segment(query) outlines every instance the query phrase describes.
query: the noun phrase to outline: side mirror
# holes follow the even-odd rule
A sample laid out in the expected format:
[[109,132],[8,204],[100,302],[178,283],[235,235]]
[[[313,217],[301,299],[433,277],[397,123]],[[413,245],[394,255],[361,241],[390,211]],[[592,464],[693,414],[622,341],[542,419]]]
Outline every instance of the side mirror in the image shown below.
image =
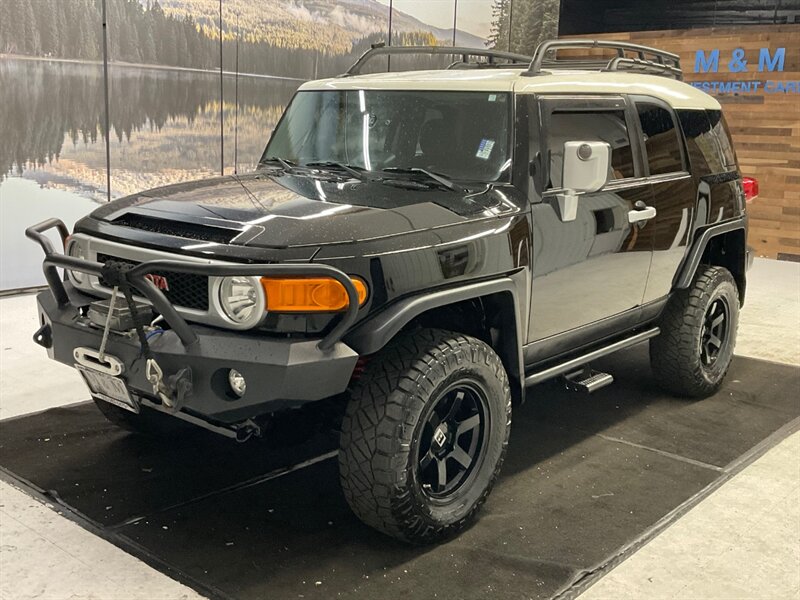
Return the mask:
[[604,142],[589,142],[573,141],[564,143],[564,154],[562,184],[563,192],[557,195],[562,221],[572,221],[576,218],[579,197],[578,193],[591,193],[599,190],[607,183],[610,163],[611,151],[610,145]]

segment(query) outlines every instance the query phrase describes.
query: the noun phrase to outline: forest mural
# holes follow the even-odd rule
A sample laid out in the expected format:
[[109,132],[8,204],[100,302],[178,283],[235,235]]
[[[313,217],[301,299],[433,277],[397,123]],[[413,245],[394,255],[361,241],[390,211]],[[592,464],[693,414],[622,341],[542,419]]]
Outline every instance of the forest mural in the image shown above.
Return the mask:
[[542,41],[558,37],[558,31],[560,4],[560,0],[535,0],[531,1],[513,0],[494,0],[492,10],[491,30],[487,40],[487,45],[500,49],[531,55]]

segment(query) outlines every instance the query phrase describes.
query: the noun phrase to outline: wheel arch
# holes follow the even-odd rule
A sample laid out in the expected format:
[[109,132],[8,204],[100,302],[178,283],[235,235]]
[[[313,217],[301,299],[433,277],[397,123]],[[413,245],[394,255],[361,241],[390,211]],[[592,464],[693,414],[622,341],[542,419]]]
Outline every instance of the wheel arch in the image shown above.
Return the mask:
[[703,230],[696,235],[694,243],[687,257],[678,273],[673,288],[678,289],[686,289],[690,287],[700,265],[707,265],[723,267],[730,271],[737,284],[740,306],[744,304],[746,285],[747,255],[746,240],[747,229],[746,222],[742,219],[711,226]]
[[376,353],[400,332],[416,326],[447,329],[482,339],[492,347],[501,359],[511,382],[512,394],[515,400],[524,400],[524,373],[522,351],[522,321],[516,281],[510,277],[503,277],[498,279],[475,283],[416,296],[399,301],[359,325],[344,337],[344,341],[362,356]]

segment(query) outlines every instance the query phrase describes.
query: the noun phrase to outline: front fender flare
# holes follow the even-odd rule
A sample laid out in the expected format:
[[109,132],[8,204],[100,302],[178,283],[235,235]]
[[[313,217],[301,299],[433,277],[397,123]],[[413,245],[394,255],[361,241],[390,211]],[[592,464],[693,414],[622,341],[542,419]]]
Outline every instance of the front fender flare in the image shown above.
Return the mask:
[[520,292],[517,281],[510,276],[504,276],[499,278],[436,291],[403,299],[387,307],[379,313],[356,326],[344,339],[347,344],[362,356],[372,354],[380,350],[411,321],[429,310],[467,300],[476,299],[496,294],[509,294],[513,303],[513,323],[507,318],[501,320],[504,333],[514,335],[503,335],[505,347],[498,350],[507,368],[509,377],[521,388],[520,394],[524,394],[524,373],[522,349],[523,339],[523,318],[521,312]]

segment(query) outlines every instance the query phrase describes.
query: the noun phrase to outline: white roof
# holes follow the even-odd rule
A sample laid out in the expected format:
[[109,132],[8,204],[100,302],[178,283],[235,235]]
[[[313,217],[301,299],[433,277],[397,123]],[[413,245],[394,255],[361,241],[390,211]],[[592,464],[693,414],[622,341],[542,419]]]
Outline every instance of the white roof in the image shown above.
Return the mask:
[[525,76],[520,69],[462,69],[458,70],[434,70],[381,73],[326,79],[308,82],[301,86],[300,90],[355,90],[359,89],[408,90],[494,91],[499,92],[513,91],[525,94],[625,93],[654,96],[663,100],[675,108],[719,109],[720,105],[713,97],[685,83],[666,77],[628,72],[564,71],[553,71],[534,76]]

